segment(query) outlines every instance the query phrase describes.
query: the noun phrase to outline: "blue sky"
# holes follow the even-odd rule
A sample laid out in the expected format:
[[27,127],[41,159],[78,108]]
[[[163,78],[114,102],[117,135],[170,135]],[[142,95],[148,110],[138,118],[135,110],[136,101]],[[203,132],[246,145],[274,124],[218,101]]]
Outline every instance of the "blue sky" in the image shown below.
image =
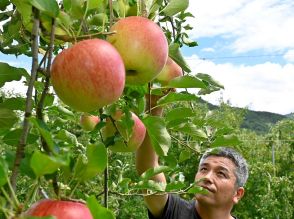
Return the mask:
[[190,33],[190,37],[198,42],[199,46],[192,48],[184,48],[182,52],[193,70],[193,73],[201,72],[209,74],[225,86],[225,90],[204,96],[204,99],[216,104],[222,99],[230,102],[233,106],[246,107],[253,110],[262,111],[266,111],[283,114],[294,112],[294,15],[294,0],[225,0],[221,1],[209,0],[191,0],[189,10],[195,17],[187,22],[195,28]]
[[[189,32],[191,38],[197,41],[199,45],[198,47],[189,48],[185,47],[182,51],[188,63],[195,74],[199,72],[207,73],[220,82],[225,86],[224,90],[204,96],[205,99],[215,104],[219,103],[219,100],[229,101],[233,106],[242,107],[247,107],[252,110],[272,112],[282,114],[286,114],[294,112],[294,15],[294,0],[224,0],[220,1],[214,0],[190,0],[189,11],[196,17],[186,21],[195,28]],[[12,57],[5,56],[0,54],[0,61],[8,62],[14,65],[30,69],[31,61],[29,58],[21,57],[16,60]],[[16,83],[11,83],[5,87],[21,89]],[[25,87],[23,87],[21,92],[25,93]]]

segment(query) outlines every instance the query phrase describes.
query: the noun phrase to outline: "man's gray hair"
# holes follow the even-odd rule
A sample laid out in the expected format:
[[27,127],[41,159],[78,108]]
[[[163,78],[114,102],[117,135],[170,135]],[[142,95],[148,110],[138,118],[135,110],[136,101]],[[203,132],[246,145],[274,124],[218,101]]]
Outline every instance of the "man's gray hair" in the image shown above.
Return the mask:
[[212,156],[224,157],[230,159],[235,164],[236,168],[235,174],[236,178],[237,178],[236,183],[238,187],[243,187],[245,184],[248,178],[249,173],[248,172],[248,165],[246,161],[242,155],[235,150],[231,148],[225,147],[215,147],[217,148],[213,148],[209,149],[206,151],[205,152],[201,158],[200,163],[201,164],[207,157]]

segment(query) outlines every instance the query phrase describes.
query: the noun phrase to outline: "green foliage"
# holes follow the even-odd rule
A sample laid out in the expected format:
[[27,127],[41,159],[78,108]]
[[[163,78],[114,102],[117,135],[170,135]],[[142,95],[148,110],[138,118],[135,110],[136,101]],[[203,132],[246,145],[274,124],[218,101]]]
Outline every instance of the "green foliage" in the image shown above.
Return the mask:
[[[24,80],[24,85],[34,90],[33,96],[22,97],[1,92],[0,107],[0,205],[1,217],[16,217],[35,202],[45,197],[56,198],[70,198],[86,200],[94,218],[147,218],[147,212],[142,199],[142,189],[146,189],[150,193],[174,192],[187,199],[202,191],[194,182],[195,172],[201,153],[208,148],[223,145],[227,145],[237,149],[245,155],[250,165],[250,176],[245,197],[233,211],[240,218],[293,218],[293,156],[294,152],[293,135],[294,124],[293,119],[283,120],[273,126],[272,124],[285,117],[273,114],[252,112],[248,110],[232,108],[229,104],[222,103],[218,109],[202,103],[201,96],[225,88],[206,73],[195,73],[187,64],[181,52],[181,47],[185,45],[192,47],[198,44],[189,39],[188,31],[192,29],[185,20],[193,15],[186,10],[190,1],[178,0],[145,0],[141,6],[137,0],[121,1],[113,1],[113,12],[107,0],[66,0],[60,1],[50,0],[5,0],[0,2],[0,21],[4,23],[0,38],[0,51],[4,54],[32,56],[33,16],[40,20],[38,53],[42,60],[35,66],[37,73],[33,87],[29,85],[30,77],[25,69],[11,66],[6,63],[0,63],[0,88],[8,82]],[[100,116],[101,121],[92,132],[84,132],[79,124],[80,113],[74,111],[60,102],[52,91],[48,74],[51,30],[53,22],[55,26],[53,56],[77,41],[90,38],[106,39],[111,23],[126,16],[142,15],[146,8],[148,18],[156,21],[163,30],[169,43],[169,56],[185,71],[185,76],[173,80],[165,87],[160,87],[156,84],[150,89],[147,84],[140,86],[126,86],[122,97],[112,105],[90,113]],[[154,149],[160,157],[161,167],[147,170],[140,178],[136,173],[134,165],[134,154],[113,153],[106,148],[110,145],[101,136],[101,129],[105,126],[105,122],[116,109],[121,109],[126,115],[119,122],[120,126],[125,128],[128,139],[132,132],[133,122],[130,111],[136,113],[144,123],[150,136]],[[165,108],[163,117],[150,116],[146,108],[145,94],[159,95],[158,106]],[[167,184],[156,183],[150,179],[157,173],[166,173]],[[15,168],[20,171],[15,186],[16,195],[8,179],[15,173]],[[197,92],[177,91],[166,93],[167,88],[196,88]],[[242,128],[253,128],[264,136],[258,135]],[[108,209],[101,206],[107,197]],[[112,140],[124,138],[118,134]],[[20,167],[15,164],[15,160],[19,161]],[[33,101],[32,106],[28,105],[28,101]]]

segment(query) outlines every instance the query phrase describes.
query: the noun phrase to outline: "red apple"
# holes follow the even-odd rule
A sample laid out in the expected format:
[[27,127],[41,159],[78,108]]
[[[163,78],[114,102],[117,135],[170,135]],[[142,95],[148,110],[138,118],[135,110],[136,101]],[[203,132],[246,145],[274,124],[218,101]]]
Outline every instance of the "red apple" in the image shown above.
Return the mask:
[[100,118],[97,116],[91,115],[87,113],[83,113],[80,118],[80,124],[82,128],[86,131],[90,131],[94,130],[95,126],[100,122]]
[[27,211],[25,215],[28,216],[42,217],[47,216],[54,216],[58,219],[93,219],[89,209],[88,209],[86,205],[79,202],[69,201],[54,200],[48,199],[44,199],[32,205],[30,209]]
[[56,56],[52,64],[51,73],[51,77],[54,90],[60,99],[69,106],[78,111],[87,112],[92,111],[114,102],[119,99],[123,91],[125,83],[125,70],[123,61],[116,49],[111,44],[106,41],[98,39],[82,40],[69,48],[64,50]]
[[168,58],[166,64],[160,73],[157,75],[156,80],[163,85],[167,85],[169,82],[171,80],[177,77],[183,76],[183,73],[181,67],[169,57]]
[[[117,131],[121,134],[123,138],[122,139],[115,142],[115,144],[110,146],[109,149],[115,152],[133,152],[137,150],[141,145],[144,139],[146,133],[146,129],[142,121],[133,113],[131,113],[134,124],[132,128],[132,133],[130,137],[128,138],[126,130],[120,125],[118,121],[124,116],[121,111],[117,111],[113,117],[114,123],[109,119],[106,120],[106,124],[104,128],[102,130],[102,134],[104,138],[105,139],[114,135]],[[123,139],[128,139],[127,143],[126,141],[125,143]]]
[[107,39],[119,52],[124,62],[126,70],[126,83],[131,84],[143,84],[152,81],[163,68],[166,62],[168,55],[168,44],[164,33],[158,25],[149,19],[142,17],[130,16],[120,20],[111,27],[110,31],[115,31],[116,33],[108,36]]

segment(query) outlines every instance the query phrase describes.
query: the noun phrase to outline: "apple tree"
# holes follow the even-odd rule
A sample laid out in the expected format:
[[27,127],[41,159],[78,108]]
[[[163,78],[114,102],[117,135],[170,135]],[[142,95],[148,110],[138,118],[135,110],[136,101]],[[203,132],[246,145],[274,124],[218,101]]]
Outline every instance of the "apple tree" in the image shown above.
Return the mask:
[[[0,21],[2,26],[0,30],[0,50],[3,55],[31,58],[31,68],[17,67],[5,62],[0,63],[0,87],[12,81],[19,81],[19,86],[24,86],[27,90],[25,95],[15,95],[2,90],[0,102],[0,185],[1,217],[16,218],[47,215],[34,215],[32,208],[27,211],[33,203],[41,205],[40,199],[52,199],[45,204],[45,208],[58,202],[64,209],[68,201],[71,209],[78,203],[88,207],[93,218],[113,218],[119,213],[111,204],[115,203],[115,197],[135,197],[142,195],[142,188],[154,193],[172,192],[185,195],[195,194],[201,190],[192,182],[185,182],[179,164],[197,155],[206,148],[225,144],[234,146],[240,143],[235,135],[231,134],[233,129],[224,125],[221,119],[215,116],[212,112],[202,111],[198,104],[201,96],[222,89],[222,85],[206,74],[197,72],[189,67],[181,52],[181,48],[197,46],[197,43],[190,39],[188,33],[192,28],[186,21],[194,17],[188,10],[188,0],[13,0],[2,0],[0,4]],[[139,177],[130,170],[134,160],[134,152],[141,144],[146,132],[150,135],[154,149],[161,158],[163,166],[149,170]],[[164,171],[170,177],[166,186],[150,181],[151,176]],[[163,117],[150,116],[150,111],[159,107],[165,108]],[[178,147],[179,154],[169,153],[172,147]],[[157,98],[157,106],[151,106],[151,98]]]

